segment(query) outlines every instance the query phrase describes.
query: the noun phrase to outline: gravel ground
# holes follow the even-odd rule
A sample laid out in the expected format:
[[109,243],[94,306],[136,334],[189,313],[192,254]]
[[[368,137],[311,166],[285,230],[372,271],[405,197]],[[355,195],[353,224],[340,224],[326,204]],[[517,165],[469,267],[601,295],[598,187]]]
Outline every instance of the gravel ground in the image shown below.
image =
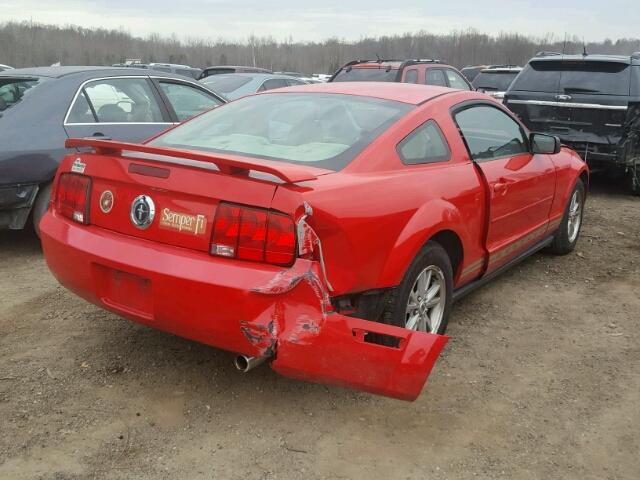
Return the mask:
[[264,366],[242,376],[232,367],[232,355],[125,321],[77,298],[58,285],[48,271],[36,238],[30,232],[0,232],[0,479],[357,479],[361,478],[440,479],[640,479],[640,199],[616,194],[611,187],[599,186],[591,195],[577,252],[562,258],[539,253],[456,305],[448,328],[451,338],[418,401],[410,403],[283,379]]

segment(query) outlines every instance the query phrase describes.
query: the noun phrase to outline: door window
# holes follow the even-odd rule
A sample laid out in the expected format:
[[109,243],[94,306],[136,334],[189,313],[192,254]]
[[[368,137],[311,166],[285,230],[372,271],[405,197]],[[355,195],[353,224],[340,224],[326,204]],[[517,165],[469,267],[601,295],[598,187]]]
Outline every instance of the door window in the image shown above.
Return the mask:
[[176,114],[179,122],[182,122],[204,111],[214,107],[220,105],[221,101],[212,95],[189,85],[179,83],[159,80],[161,89],[168,99]]
[[414,84],[418,82],[418,74],[417,70],[413,69],[406,71],[406,74],[404,82],[407,83],[414,83]]
[[446,69],[445,72],[450,88],[465,90],[470,90],[469,84],[464,80],[462,76],[453,70],[449,69]]
[[418,164],[448,161],[450,157],[450,151],[442,133],[435,121],[429,120],[411,133],[400,142],[397,149],[399,155],[405,164]]
[[488,105],[475,105],[456,112],[455,120],[467,145],[471,158],[475,161],[485,161],[503,157],[514,156],[528,152],[528,144],[524,133],[520,125],[508,115],[499,109]]
[[148,81],[143,78],[111,78],[87,83],[76,99],[69,114],[68,123],[161,123],[165,122],[159,105]]
[[445,79],[442,69],[426,69],[426,78],[425,83],[429,85],[441,86],[445,87],[448,86]]

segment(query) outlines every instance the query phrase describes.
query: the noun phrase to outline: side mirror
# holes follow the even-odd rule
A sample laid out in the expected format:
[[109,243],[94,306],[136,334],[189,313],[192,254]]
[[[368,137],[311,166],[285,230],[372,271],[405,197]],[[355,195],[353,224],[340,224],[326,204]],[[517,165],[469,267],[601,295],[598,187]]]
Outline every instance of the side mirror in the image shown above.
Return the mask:
[[540,133],[531,133],[529,138],[531,147],[531,152],[534,154],[555,154],[560,152],[561,144],[559,137]]

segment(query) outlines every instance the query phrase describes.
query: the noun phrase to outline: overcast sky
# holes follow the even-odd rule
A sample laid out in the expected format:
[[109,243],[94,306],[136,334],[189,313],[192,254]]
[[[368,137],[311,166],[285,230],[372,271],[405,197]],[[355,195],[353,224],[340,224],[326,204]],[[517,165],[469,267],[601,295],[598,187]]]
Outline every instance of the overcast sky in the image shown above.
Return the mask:
[[640,37],[640,0],[537,0],[533,1],[481,0],[315,0],[311,2],[296,0],[251,0],[247,1],[195,0],[0,0],[0,21],[23,20],[64,25],[70,23],[87,27],[122,28],[135,35],[142,36],[155,32],[167,36],[174,33],[180,38],[191,38],[243,40],[252,33],[258,36],[272,36],[280,40],[292,36],[295,41],[321,40],[332,36],[355,41],[360,37],[413,32],[423,29],[435,33],[471,28],[487,33],[512,32],[541,36],[551,33],[561,40],[565,33],[589,40],[601,40],[605,38]]

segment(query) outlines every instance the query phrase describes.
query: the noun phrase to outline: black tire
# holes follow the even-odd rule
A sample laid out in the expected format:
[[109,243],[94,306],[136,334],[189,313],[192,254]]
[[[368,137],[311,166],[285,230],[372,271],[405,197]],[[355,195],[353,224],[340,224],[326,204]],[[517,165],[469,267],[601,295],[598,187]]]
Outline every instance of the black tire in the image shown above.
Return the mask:
[[632,194],[636,195],[640,195],[640,160],[635,160],[633,164],[629,169],[627,173],[627,184],[629,189]]
[[435,242],[430,241],[419,253],[411,264],[399,286],[393,290],[389,296],[383,313],[382,322],[404,328],[407,328],[407,310],[409,298],[420,273],[431,267],[437,267],[443,275],[445,296],[442,307],[442,314],[437,331],[429,333],[443,334],[446,330],[453,297],[453,272],[449,256],[442,246]]
[[39,225],[40,221],[46,212],[48,208],[50,200],[51,194],[51,184],[47,184],[41,188],[37,196],[32,209],[32,217],[33,227],[35,232],[38,237],[40,237]]
[[[550,252],[557,255],[565,255],[573,251],[578,241],[584,213],[585,193],[585,188],[581,179],[578,179],[569,197],[561,222],[557,231],[549,248]],[[569,215],[572,200],[577,191],[581,204],[579,215],[579,220],[578,231],[573,239],[570,238],[569,231]]]

